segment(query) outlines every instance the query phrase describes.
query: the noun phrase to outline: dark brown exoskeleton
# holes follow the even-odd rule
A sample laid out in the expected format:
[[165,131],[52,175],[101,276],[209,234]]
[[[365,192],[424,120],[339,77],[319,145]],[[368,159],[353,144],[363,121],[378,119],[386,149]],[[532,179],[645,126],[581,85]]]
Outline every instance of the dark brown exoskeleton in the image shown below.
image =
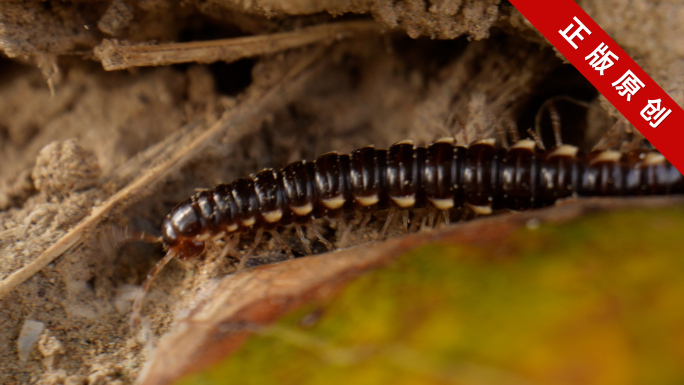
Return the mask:
[[[653,151],[633,151],[626,153],[607,151],[585,153],[570,145],[560,145],[548,151],[540,150],[533,140],[520,140],[509,148],[497,148],[492,140],[479,140],[468,146],[456,145],[454,138],[443,138],[425,147],[417,147],[409,140],[398,142],[386,150],[364,147],[347,154],[327,153],[310,162],[300,161],[292,163],[279,170],[268,169],[251,176],[199,192],[177,205],[165,218],[162,228],[162,238],[167,254],[150,273],[143,287],[143,294],[158,271],[174,257],[186,259],[195,257],[202,253],[206,242],[246,232],[257,231],[256,245],[265,229],[277,237],[276,228],[294,223],[306,250],[311,252],[299,225],[320,217],[335,217],[345,212],[360,210],[367,212],[381,209],[402,210],[423,207],[431,207],[447,214],[451,209],[467,208],[479,214],[489,214],[494,210],[523,210],[548,206],[560,199],[572,196],[623,196],[684,194],[684,177],[660,154]],[[133,318],[137,319],[142,303],[142,295],[135,301]]]

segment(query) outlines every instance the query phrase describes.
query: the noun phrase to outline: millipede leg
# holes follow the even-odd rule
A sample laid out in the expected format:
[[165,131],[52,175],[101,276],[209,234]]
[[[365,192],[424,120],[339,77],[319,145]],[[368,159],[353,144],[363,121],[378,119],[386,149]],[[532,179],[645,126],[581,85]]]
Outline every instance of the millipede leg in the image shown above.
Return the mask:
[[551,102],[548,108],[555,139],[556,147],[560,147],[563,144],[561,132],[561,124],[560,115],[554,104]]
[[539,135],[532,130],[533,129],[528,129],[527,132],[530,136],[535,142],[538,147],[543,150],[546,150],[542,141]]
[[443,215],[445,223],[448,227],[451,223],[450,222],[450,214],[448,210],[441,210],[441,212]]
[[131,326],[136,329],[140,321],[140,314],[143,304],[144,298],[150,287],[152,282],[165,265],[169,263],[176,255],[176,253],[169,251],[150,271],[147,275],[145,282],[143,283],[141,292],[137,297],[132,307],[132,312],[130,320]]
[[333,244],[329,241],[313,226],[311,226],[311,229],[317,237],[321,243],[323,243],[328,250],[330,251],[334,250],[334,248]]
[[263,229],[259,228],[256,233],[254,241],[250,247],[246,252],[240,259],[240,262],[238,266],[238,270],[240,270],[244,268],[246,264],[246,263],[249,259],[254,253],[256,249],[256,248],[261,241],[261,239],[263,235]]
[[409,223],[410,221],[409,216],[409,212],[406,210],[402,210],[402,214],[403,230],[405,234],[407,234],[409,230]]
[[459,131],[461,134],[463,139],[463,143],[466,144],[470,143],[468,137],[467,131],[464,124],[459,120],[457,120],[457,123],[459,127]]
[[501,123],[501,119],[500,119],[495,122],[496,131],[501,141],[502,146],[506,149],[508,150],[510,147],[507,132]]
[[380,238],[381,240],[385,239],[385,236],[388,229],[397,211],[396,207],[392,207],[388,212],[386,221],[385,222],[380,233]]
[[352,219],[346,220],[348,219],[342,219],[338,224],[338,247],[345,247],[349,241],[350,236],[352,232],[352,228],[354,227],[354,220]]
[[359,232],[363,232],[363,231],[370,221],[371,219],[371,214],[369,213],[363,213],[359,222],[358,229]]
[[484,130],[481,124],[478,122],[479,123],[475,123],[475,127],[477,136],[477,140],[486,138],[485,137],[484,132]]
[[592,149],[592,151],[605,151],[615,147],[617,142],[620,137],[620,133],[623,129],[623,122],[620,120],[618,120],[599,141]]
[[221,252],[217,258],[222,259],[228,256],[236,260],[240,260],[239,254],[236,250],[237,245],[239,244],[240,236],[238,233],[229,237],[224,247]]
[[412,233],[420,231],[426,224],[426,209],[418,209],[414,214],[413,218],[411,219],[409,228],[408,229],[409,232]]
[[307,254],[310,255],[312,254],[312,251],[308,243],[303,230],[302,226],[298,224],[295,224],[295,228],[298,235],[304,247]]
[[516,124],[512,120],[509,115],[503,118],[504,122],[508,128],[508,133],[513,144],[517,143],[520,139],[518,129]]
[[270,234],[276,241],[285,251],[289,259],[294,259],[294,256],[291,249],[282,239],[279,235],[277,231],[273,230],[272,230],[268,232],[270,233]]
[[433,207],[431,207],[429,211],[428,216],[427,224],[429,228],[433,228],[435,227],[436,213],[436,209]]

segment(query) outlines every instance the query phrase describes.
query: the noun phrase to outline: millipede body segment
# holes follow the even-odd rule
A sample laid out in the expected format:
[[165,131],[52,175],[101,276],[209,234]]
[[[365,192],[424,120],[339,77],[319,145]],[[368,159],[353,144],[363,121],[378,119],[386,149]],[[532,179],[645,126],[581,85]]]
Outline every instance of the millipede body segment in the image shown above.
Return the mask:
[[336,217],[345,212],[360,210],[366,212],[394,207],[400,209],[431,207],[441,211],[466,207],[480,214],[488,214],[497,209],[522,210],[552,205],[556,200],[571,196],[628,196],[674,194],[684,193],[684,177],[660,154],[653,151],[634,151],[626,153],[607,151],[585,153],[570,145],[561,145],[549,151],[540,150],[532,140],[521,140],[509,148],[497,148],[492,140],[480,140],[468,146],[455,144],[453,138],[443,138],[425,147],[417,147],[409,140],[396,143],[386,150],[364,147],[347,154],[327,153],[312,161],[296,161],[279,170],[267,169],[249,177],[244,177],[195,194],[175,207],[163,222],[162,237],[165,248],[180,258],[189,258],[199,255],[204,249],[206,241],[256,229],[270,230],[293,223],[303,224],[320,217]]

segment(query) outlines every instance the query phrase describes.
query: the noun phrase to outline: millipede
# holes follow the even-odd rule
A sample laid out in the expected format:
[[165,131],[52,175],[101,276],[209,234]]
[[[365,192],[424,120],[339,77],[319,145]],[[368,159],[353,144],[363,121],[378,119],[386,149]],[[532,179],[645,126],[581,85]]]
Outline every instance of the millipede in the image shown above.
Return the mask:
[[[390,209],[383,234],[395,211],[429,207],[436,212],[442,212],[448,223],[450,210],[466,209],[482,216],[497,210],[517,211],[548,206],[561,199],[573,196],[632,196],[678,194],[684,193],[684,177],[664,156],[654,150],[632,150],[624,153],[612,150],[585,152],[574,146],[560,143],[550,150],[543,150],[538,141],[527,139],[520,140],[510,146],[497,146],[493,139],[478,140],[468,145],[457,144],[454,138],[447,136],[424,147],[415,145],[411,140],[401,141],[384,150],[368,146],[357,149],[348,154],[326,153],[311,161],[296,161],[279,170],[266,169],[251,176],[236,179],[231,183],[218,185],[213,189],[200,191],[178,204],[163,220],[161,240],[167,255],[151,270],[133,307],[134,324],[141,310],[143,297],[159,270],[173,258],[188,259],[199,256],[205,248],[206,242],[251,232],[256,234],[252,247],[241,260],[241,267],[259,242],[264,231],[268,231],[282,244],[276,233],[277,228],[293,224],[307,252],[311,252],[301,226],[317,218],[334,218],[346,213]],[[330,249],[330,244],[317,231],[320,240]]]

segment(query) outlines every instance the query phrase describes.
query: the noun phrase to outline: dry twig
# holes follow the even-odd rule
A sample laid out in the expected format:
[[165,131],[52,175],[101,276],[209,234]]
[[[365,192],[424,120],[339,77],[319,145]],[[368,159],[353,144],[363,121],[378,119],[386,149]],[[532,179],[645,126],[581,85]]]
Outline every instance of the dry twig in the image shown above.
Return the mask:
[[115,40],[104,40],[94,51],[95,55],[102,63],[105,70],[116,70],[144,66],[156,66],[190,62],[203,63],[210,63],[218,61],[232,62],[244,58],[279,52],[320,42],[330,42],[358,34],[377,32],[380,28],[378,24],[372,21],[349,21],[312,26],[295,31],[245,37],[196,42],[149,45],[128,45],[122,44]]

